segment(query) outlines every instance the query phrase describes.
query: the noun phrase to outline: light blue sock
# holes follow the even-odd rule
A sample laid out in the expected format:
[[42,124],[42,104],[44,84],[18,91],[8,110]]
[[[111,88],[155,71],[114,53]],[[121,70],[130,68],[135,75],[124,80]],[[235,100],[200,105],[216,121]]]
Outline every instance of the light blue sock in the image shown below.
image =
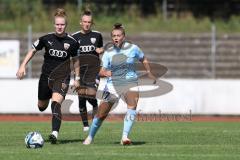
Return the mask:
[[130,109],[128,109],[126,115],[124,119],[124,125],[123,132],[122,136],[124,137],[128,137],[128,135],[130,132],[132,127],[135,120],[136,114],[136,110]]
[[102,123],[102,120],[98,119],[100,118],[95,117],[94,118],[91,125],[89,133],[89,136],[93,139],[95,135]]

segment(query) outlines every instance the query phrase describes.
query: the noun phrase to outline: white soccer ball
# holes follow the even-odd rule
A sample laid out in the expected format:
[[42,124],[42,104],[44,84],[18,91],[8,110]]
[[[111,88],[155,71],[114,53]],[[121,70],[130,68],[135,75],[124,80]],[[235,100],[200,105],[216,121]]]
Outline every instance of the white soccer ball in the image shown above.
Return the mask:
[[44,140],[39,132],[30,132],[26,135],[25,139],[25,143],[27,148],[39,148],[43,147],[44,143]]

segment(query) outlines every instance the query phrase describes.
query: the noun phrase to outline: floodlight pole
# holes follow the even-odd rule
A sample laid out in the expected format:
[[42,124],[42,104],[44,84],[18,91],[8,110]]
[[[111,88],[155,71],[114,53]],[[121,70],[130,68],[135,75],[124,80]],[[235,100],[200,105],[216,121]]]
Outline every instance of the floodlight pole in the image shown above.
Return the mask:
[[162,3],[162,10],[163,14],[162,12],[163,16],[164,21],[167,21],[167,13],[168,15],[167,10],[167,0],[163,0]]
[[212,78],[216,78],[216,27],[214,23],[212,23],[211,28],[211,66],[212,74]]
[[83,0],[78,0],[78,2],[77,0],[78,4],[77,7],[78,5],[78,10],[81,10],[82,5],[83,1],[82,3]]

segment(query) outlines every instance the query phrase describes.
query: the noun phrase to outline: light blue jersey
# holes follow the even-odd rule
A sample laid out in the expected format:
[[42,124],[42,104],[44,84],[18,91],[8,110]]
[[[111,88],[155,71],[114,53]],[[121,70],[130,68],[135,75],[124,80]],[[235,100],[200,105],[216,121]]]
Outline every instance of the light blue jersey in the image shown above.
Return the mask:
[[143,59],[144,55],[144,54],[138,46],[134,44],[128,43],[130,42],[125,42],[122,47],[121,49],[120,49],[116,47],[112,47],[105,51],[102,58],[102,67],[112,72],[112,77],[109,77],[107,81],[107,85],[123,85],[127,83],[137,82],[138,76],[136,72],[136,65],[139,61]]

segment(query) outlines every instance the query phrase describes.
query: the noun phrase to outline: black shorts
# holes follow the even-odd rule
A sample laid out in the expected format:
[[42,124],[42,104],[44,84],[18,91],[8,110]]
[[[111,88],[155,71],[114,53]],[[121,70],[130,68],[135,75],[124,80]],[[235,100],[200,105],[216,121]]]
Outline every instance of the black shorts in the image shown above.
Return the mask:
[[[97,89],[97,85],[96,82],[88,82],[81,80],[80,81],[80,87],[83,88],[92,88]],[[94,80],[95,80],[95,79],[94,78]]]
[[64,97],[65,97],[68,90],[70,80],[70,76],[65,79],[61,80],[53,80],[49,79],[49,76],[44,74],[41,74],[39,81],[38,88],[38,99],[41,100],[48,100],[52,98],[52,93],[55,92],[59,93],[60,94]]

